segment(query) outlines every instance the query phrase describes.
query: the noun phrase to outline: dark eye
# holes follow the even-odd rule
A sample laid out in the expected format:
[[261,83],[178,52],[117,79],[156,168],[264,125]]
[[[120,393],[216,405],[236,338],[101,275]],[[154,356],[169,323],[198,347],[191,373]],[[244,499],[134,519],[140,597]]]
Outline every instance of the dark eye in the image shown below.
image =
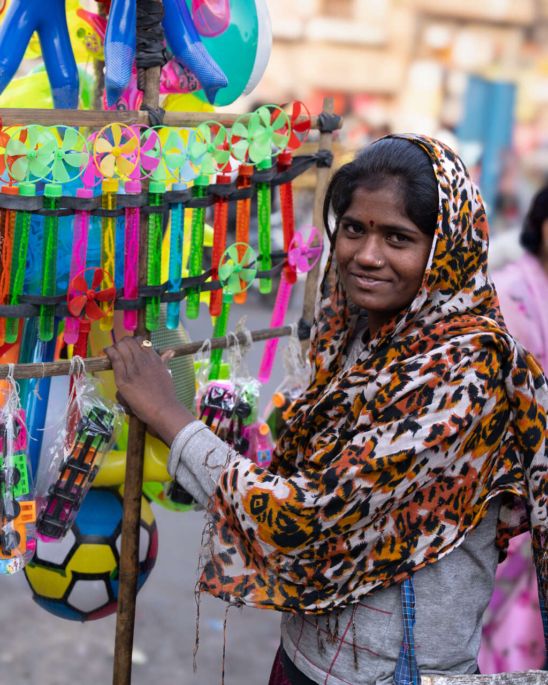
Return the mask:
[[340,227],[345,234],[349,236],[353,236],[362,235],[364,231],[363,226],[349,222],[341,222]]
[[387,236],[388,241],[397,244],[403,244],[411,241],[408,236],[402,233],[398,232],[389,232]]

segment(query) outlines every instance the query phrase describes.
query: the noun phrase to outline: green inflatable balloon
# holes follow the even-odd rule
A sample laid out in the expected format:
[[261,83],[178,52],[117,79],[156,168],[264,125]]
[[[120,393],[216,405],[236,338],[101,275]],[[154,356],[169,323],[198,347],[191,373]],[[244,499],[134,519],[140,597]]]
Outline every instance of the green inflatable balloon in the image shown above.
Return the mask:
[[[219,90],[215,98],[214,105],[219,106],[229,105],[242,95],[249,94],[259,82],[265,70],[271,53],[272,43],[271,25],[266,0],[230,0],[230,23],[223,33],[215,37],[202,37],[202,42],[209,53],[226,75],[228,82],[228,86]],[[196,92],[197,96],[205,101],[205,94],[201,90]],[[186,0],[189,9],[193,0]]]

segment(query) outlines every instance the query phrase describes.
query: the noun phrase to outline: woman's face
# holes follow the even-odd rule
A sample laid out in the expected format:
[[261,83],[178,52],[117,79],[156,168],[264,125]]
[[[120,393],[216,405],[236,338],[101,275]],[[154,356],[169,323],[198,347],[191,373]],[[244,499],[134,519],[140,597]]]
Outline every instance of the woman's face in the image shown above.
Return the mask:
[[389,182],[374,191],[359,187],[354,191],[350,205],[339,221],[335,247],[335,254],[339,267],[342,283],[351,302],[367,311],[370,329],[372,333],[399,312],[410,305],[419,289],[431,249],[432,237],[422,232],[407,216],[403,207],[403,200],[397,181]]

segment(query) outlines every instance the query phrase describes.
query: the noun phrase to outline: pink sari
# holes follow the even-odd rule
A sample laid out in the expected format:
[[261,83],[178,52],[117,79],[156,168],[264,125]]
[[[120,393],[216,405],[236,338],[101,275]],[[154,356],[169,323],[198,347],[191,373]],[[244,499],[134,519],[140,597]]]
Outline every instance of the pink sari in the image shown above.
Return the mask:
[[[542,668],[545,660],[543,631],[538,598],[536,576],[532,556],[530,535],[526,533],[513,539],[510,545],[507,558],[498,568],[494,593],[486,613],[481,647],[478,660],[480,671],[484,673],[508,672]],[[509,330],[540,362],[544,370],[548,372],[548,277],[537,258],[527,253],[520,258],[494,273],[493,277],[499,296],[501,309]]]

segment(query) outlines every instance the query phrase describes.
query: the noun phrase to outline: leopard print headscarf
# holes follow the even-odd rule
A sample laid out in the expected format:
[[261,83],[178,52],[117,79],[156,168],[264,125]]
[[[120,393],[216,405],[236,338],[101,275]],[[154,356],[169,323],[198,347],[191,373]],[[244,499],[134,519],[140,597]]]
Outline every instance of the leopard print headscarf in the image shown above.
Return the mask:
[[277,446],[273,468],[265,471],[243,457],[236,457],[223,471],[212,505],[211,553],[201,575],[200,588],[232,602],[285,611],[320,613],[354,602],[376,588],[395,584],[453,551],[481,521],[492,498],[502,495],[497,541],[503,550],[510,536],[531,528],[543,591],[546,595],[546,545],[548,538],[547,382],[537,362],[507,332],[499,309],[497,295],[487,273],[488,225],[482,200],[460,159],[440,142],[425,137],[404,136],[422,148],[431,160],[439,187],[438,222],[422,284],[410,307],[381,329],[350,368],[344,369],[345,350],[353,334],[357,316],[345,298],[332,256],[327,264],[312,334],[311,353],[315,371],[311,385],[287,413],[287,427]]

